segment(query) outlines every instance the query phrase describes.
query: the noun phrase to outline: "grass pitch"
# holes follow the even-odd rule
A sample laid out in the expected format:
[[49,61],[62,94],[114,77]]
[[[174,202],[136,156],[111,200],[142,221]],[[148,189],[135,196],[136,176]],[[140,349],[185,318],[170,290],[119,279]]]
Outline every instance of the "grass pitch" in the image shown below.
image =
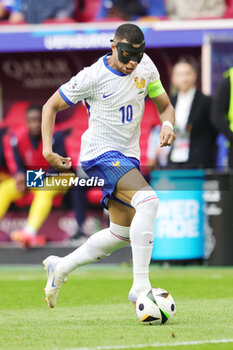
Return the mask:
[[[200,350],[233,350],[233,344],[233,326],[233,268],[184,267],[174,268],[151,267],[151,279],[153,287],[161,287],[169,291],[174,297],[177,308],[177,314],[170,324],[159,326],[147,326],[140,323],[137,318],[133,306],[127,302],[127,295],[132,283],[132,269],[128,267],[106,267],[102,265],[94,265],[78,269],[69,278],[67,284],[62,287],[56,309],[48,309],[44,297],[43,289],[46,283],[45,273],[40,267],[22,268],[0,267],[0,349],[28,350],[41,349],[57,350],[70,349],[123,349],[127,350],[137,348],[144,350],[157,349]],[[228,342],[220,344],[220,340]]]

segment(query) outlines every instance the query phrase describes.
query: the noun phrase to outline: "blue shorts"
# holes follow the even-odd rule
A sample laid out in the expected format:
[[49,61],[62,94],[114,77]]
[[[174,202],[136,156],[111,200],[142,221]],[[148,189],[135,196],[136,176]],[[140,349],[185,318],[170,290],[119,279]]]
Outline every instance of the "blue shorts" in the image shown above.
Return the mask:
[[104,180],[104,186],[102,187],[103,197],[101,201],[102,206],[107,209],[107,203],[110,198],[114,199],[130,207],[130,205],[116,198],[113,193],[115,189],[117,183],[122,176],[132,169],[137,168],[140,172],[140,162],[135,158],[126,156],[120,152],[116,151],[108,151],[95,158],[88,161],[81,162],[81,165],[86,174],[90,177],[97,177]]

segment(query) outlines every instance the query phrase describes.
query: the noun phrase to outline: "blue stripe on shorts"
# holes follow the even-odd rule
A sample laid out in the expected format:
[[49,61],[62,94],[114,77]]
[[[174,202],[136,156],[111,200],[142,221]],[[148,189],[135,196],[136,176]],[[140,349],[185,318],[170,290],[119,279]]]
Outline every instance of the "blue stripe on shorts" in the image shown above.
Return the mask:
[[117,183],[121,177],[134,168],[140,169],[140,162],[135,158],[126,156],[120,152],[116,151],[108,151],[93,159],[86,161],[81,162],[81,165],[86,174],[90,177],[97,177],[104,180],[104,186],[102,187],[103,197],[101,203],[104,208],[107,208],[107,203],[110,198],[117,200],[125,205],[130,206],[130,205],[116,198],[113,194]]

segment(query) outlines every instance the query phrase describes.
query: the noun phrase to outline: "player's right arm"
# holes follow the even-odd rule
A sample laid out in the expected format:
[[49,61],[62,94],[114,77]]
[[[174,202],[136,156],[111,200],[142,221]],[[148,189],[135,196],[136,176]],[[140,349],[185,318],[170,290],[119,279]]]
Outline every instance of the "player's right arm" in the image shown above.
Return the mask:
[[56,153],[52,152],[52,136],[57,112],[61,111],[92,95],[93,69],[90,67],[88,67],[79,72],[76,76],[72,77],[68,82],[62,85],[46,103],[43,108],[42,115],[42,129],[43,151],[43,155],[48,162],[55,168],[59,170],[66,170],[70,169],[71,165],[71,158],[67,157],[62,157]]
[[43,150],[43,155],[50,165],[59,170],[66,170],[70,169],[71,165],[71,157],[63,157],[58,154],[53,152],[52,147],[52,138],[55,121],[57,112],[61,111],[69,107],[69,106],[61,96],[59,92],[60,91],[56,91],[50,98],[43,107],[42,114],[42,129],[41,127],[42,132]]

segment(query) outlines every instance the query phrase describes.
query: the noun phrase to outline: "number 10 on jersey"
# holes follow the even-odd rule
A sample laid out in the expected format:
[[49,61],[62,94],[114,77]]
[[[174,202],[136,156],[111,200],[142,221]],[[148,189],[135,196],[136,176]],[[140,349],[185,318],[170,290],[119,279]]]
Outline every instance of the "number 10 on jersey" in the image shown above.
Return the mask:
[[132,105],[128,105],[127,107],[124,106],[119,109],[120,112],[121,110],[122,116],[122,123],[124,124],[126,122],[131,122],[133,118],[133,110]]

